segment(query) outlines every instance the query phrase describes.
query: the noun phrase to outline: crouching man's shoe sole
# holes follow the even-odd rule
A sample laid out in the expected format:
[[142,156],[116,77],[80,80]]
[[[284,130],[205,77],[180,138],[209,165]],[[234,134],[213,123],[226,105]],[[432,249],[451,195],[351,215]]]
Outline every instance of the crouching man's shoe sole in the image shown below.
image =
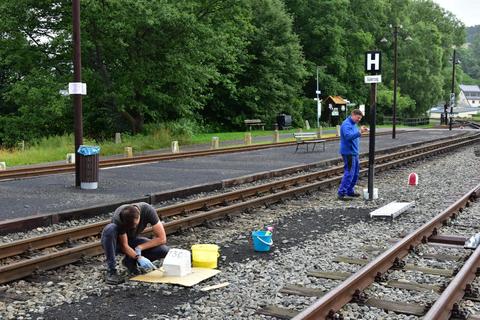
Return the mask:
[[352,199],[351,197],[343,195],[338,195],[337,198],[338,200],[345,201],[351,201]]
[[125,279],[117,274],[118,273],[107,273],[106,279],[105,280],[107,284],[116,285],[120,284],[125,282]]

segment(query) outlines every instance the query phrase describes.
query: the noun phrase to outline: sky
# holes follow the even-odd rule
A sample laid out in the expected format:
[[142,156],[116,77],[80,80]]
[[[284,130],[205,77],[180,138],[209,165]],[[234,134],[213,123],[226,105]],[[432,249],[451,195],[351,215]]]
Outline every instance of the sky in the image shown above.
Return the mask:
[[432,0],[437,3],[442,7],[451,12],[468,27],[469,26],[480,25],[480,0]]

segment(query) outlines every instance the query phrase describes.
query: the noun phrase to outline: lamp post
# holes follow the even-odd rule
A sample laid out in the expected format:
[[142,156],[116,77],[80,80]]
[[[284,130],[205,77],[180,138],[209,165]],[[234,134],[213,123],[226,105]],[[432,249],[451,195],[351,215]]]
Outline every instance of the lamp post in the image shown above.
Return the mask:
[[[398,39],[399,29],[401,29],[404,27],[401,25],[395,25],[393,28],[394,53],[394,63],[393,78],[394,82],[393,95],[392,120],[392,139],[396,139],[396,117],[397,97],[397,80],[398,62],[397,64],[398,58]],[[404,39],[407,41],[411,41],[412,39],[409,35]],[[381,42],[384,43],[388,42],[387,38],[382,38]],[[392,25],[389,26],[392,27]]]
[[[78,93],[73,94],[74,114],[74,128],[75,152],[76,156],[75,163],[75,185],[80,187],[80,164],[78,150],[79,146],[83,144],[83,129],[82,106],[82,95]],[[81,56],[80,13],[80,0],[73,0],[72,3],[73,33],[73,37],[74,55],[73,59],[74,73],[74,83],[81,83]]]
[[455,105],[456,100],[455,95],[455,82],[456,64],[459,64],[460,62],[456,57],[456,50],[454,47],[453,51],[452,66],[452,79],[451,86],[450,103],[449,101],[450,107],[450,108],[449,130],[452,130],[453,120],[453,108]]
[[319,68],[317,65],[316,72],[316,92],[317,110],[317,127],[319,130],[320,126],[321,109],[321,105],[320,96],[321,92],[319,89]]

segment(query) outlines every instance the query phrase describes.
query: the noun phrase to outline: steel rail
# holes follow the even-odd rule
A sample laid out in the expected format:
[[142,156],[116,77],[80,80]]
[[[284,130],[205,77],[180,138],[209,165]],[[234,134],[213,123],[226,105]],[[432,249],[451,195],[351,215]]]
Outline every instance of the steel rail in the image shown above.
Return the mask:
[[408,254],[409,250],[422,242],[428,242],[428,237],[436,234],[439,228],[451,217],[473,200],[480,196],[480,183],[438,215],[398,242],[389,249],[362,268],[313,304],[293,318],[295,320],[306,320],[323,319],[332,316],[346,304],[350,302],[354,296],[369,286],[375,281],[375,277],[384,273],[392,267],[396,261],[398,261]]
[[[225,154],[237,152],[244,152],[295,145],[297,143],[293,141],[286,141],[288,142],[271,143],[249,146],[228,147],[211,150],[204,150],[184,152],[173,154],[158,154],[137,156],[132,158],[121,158],[100,160],[99,167],[101,168],[105,168],[117,166],[138,164],[185,158],[190,158],[213,155]],[[37,166],[25,168],[17,168],[0,171],[0,180],[6,180],[52,174],[73,172],[76,166],[72,164],[60,164],[58,165]],[[326,141],[336,141],[340,139],[337,137],[330,138],[325,138]],[[377,135],[384,135],[389,133],[377,133]]]
[[476,278],[476,274],[480,265],[480,246],[478,246],[461,269],[436,301],[431,307],[423,319],[428,320],[447,320],[451,318],[451,314],[454,307],[463,297],[465,295],[466,287]]
[[[334,167],[300,176],[288,178],[244,189],[221,194],[164,207],[156,210],[160,218],[165,218],[200,210],[209,210],[215,206],[226,206],[229,202],[242,200],[246,198],[281,189],[287,189],[288,187],[321,179],[331,176],[340,175],[343,171],[343,166],[334,166]],[[105,220],[99,222],[84,226],[77,227],[55,232],[45,235],[17,241],[6,244],[0,245],[0,259],[22,254],[41,249],[81,239],[86,237],[98,235],[109,220]],[[441,146],[449,146],[451,142],[464,141],[466,138],[454,139],[456,140],[437,143],[378,157],[376,160],[379,163],[383,163],[391,159],[404,158],[409,155],[417,154],[426,150],[432,150]],[[369,163],[365,160],[360,163],[362,168]]]
[[[187,217],[165,223],[164,224],[167,234],[169,234],[192,227],[200,225],[208,221],[218,219],[255,207],[272,204],[307,192],[313,190],[318,190],[323,187],[331,185],[340,181],[341,176],[335,177],[286,190],[245,201],[224,207],[205,212],[195,213]],[[0,284],[22,278],[31,274],[38,270],[48,270],[76,261],[84,256],[91,256],[101,253],[101,245],[99,241],[92,243],[80,245],[74,248],[69,248],[53,255],[47,255],[26,260],[0,267]],[[428,151],[424,154],[412,155],[404,159],[400,159],[377,166],[378,171],[386,170],[391,167],[395,167],[404,162],[408,163],[416,159],[450,150],[455,147],[460,147],[479,140],[480,138],[472,140],[458,143],[453,146],[448,146],[433,150]],[[147,228],[144,233],[150,233],[152,228]],[[361,170],[362,175],[366,173],[366,168]],[[101,221],[95,226],[100,228]],[[81,253],[84,247],[84,254]]]

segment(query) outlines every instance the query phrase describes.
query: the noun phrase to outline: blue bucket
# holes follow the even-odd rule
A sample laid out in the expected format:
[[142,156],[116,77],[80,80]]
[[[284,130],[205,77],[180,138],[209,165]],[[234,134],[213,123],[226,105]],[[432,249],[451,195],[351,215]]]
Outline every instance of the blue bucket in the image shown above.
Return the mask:
[[255,251],[264,252],[265,252],[270,250],[270,246],[273,244],[271,231],[268,235],[267,233],[266,235],[267,231],[253,231],[252,234],[253,246]]

